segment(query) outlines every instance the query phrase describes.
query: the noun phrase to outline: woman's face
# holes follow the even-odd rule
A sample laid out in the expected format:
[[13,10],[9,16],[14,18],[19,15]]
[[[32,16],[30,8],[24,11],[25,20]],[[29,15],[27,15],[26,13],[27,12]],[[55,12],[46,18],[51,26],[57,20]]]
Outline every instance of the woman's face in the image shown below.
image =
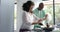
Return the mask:
[[33,10],[34,6],[35,5],[31,5],[30,10],[31,12]]

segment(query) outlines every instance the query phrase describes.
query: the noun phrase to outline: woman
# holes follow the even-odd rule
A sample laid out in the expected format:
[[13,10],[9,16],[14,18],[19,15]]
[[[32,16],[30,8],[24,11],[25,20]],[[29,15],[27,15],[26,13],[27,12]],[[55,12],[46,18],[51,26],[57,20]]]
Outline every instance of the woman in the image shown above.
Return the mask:
[[34,25],[34,24],[38,24],[41,20],[42,21],[41,19],[37,20],[38,18],[33,14],[32,10],[34,6],[34,3],[31,1],[26,1],[28,2],[24,3],[22,7],[23,7],[24,13],[23,11],[22,21],[23,19],[22,25],[20,31],[21,32],[25,32],[26,30],[26,32],[32,29],[33,29]]

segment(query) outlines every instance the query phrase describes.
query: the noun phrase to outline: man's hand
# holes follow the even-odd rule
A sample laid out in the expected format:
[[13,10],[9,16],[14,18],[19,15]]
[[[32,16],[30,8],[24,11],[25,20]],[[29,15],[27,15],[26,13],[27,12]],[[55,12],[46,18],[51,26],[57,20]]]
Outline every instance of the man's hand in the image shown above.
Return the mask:
[[47,15],[46,13],[45,18],[42,19],[45,20],[46,20],[48,16],[48,13]]
[[44,16],[47,17],[49,15],[47,14]]

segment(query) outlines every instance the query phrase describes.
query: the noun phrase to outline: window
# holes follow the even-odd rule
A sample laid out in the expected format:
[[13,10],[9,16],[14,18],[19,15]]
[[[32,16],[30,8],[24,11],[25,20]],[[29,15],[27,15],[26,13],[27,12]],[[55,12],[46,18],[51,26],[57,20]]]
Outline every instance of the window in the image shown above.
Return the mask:
[[60,23],[60,0],[55,0],[55,24],[56,24]]
[[48,14],[48,21],[49,25],[54,25],[53,14],[53,1],[43,1],[44,5],[44,9],[46,14]]

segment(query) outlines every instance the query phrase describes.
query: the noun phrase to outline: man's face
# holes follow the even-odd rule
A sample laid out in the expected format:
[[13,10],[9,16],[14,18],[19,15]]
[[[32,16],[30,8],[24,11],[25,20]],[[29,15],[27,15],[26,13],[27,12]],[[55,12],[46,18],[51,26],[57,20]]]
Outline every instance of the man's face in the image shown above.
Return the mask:
[[42,10],[44,6],[42,2],[40,5],[39,3],[39,9]]

